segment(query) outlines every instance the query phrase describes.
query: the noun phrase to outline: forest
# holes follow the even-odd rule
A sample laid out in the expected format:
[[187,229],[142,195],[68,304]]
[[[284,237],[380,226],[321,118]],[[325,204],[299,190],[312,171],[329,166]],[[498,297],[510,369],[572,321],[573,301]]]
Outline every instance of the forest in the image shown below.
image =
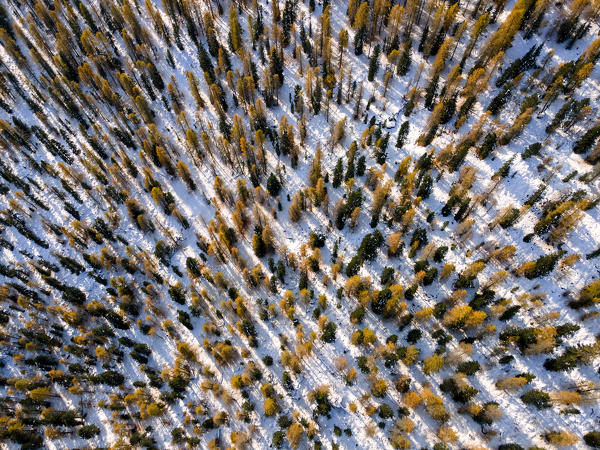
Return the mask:
[[525,450],[600,447],[600,0],[0,0],[0,447],[10,449],[342,449]]

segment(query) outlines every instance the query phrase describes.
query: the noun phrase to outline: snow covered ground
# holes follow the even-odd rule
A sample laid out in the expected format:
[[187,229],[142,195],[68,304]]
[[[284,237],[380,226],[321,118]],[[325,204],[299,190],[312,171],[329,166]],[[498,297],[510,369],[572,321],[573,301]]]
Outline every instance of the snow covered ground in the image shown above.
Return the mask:
[[[538,61],[554,50],[533,86],[551,67],[576,59],[598,36],[597,23],[569,50],[548,35],[550,25],[565,7],[553,4],[546,15],[548,25],[526,40],[518,33],[465,123],[455,131],[455,119],[440,127],[436,139],[426,148],[416,143],[432,113],[420,102],[409,117],[402,115],[408,92],[419,77],[419,87],[425,88],[433,56],[424,60],[413,37],[412,63],[408,75],[394,76],[383,98],[384,55],[375,82],[367,82],[370,47],[358,57],[352,51],[353,30],[348,25],[346,2],[331,2],[331,37],[344,28],[350,31],[350,46],[344,52],[344,72],[364,88],[360,120],[353,120],[355,100],[337,105],[334,94],[327,121],[324,107],[319,115],[310,113],[306,98],[307,139],[299,148],[299,166],[293,169],[289,156],[278,156],[267,138],[267,176],[281,168],[281,211],[267,194],[262,204],[252,200],[247,212],[253,223],[234,245],[249,270],[260,264],[264,273],[273,276],[268,267],[269,256],[276,261],[306,251],[311,232],[323,232],[327,236],[319,272],[307,272],[313,296],[305,303],[298,289],[301,272],[288,266],[277,293],[260,284],[256,288],[245,283],[240,268],[228,253],[225,262],[199,248],[201,236],[211,243],[217,211],[231,227],[234,205],[218,200],[213,184],[217,175],[235,193],[237,179],[252,187],[247,171],[235,170],[220,158],[198,160],[185,142],[185,127],[169,107],[167,87],[153,100],[142,94],[156,113],[154,122],[174,163],[184,161],[188,166],[197,189],[191,192],[179,178],[152,164],[136,138],[136,149],[129,149],[109,134],[109,127],[127,128],[127,118],[100,100],[98,92],[82,82],[82,90],[95,99],[98,109],[87,108],[83,98],[75,96],[92,126],[86,130],[47,93],[49,82],[42,80],[40,67],[27,55],[31,71],[14,60],[6,46],[0,46],[3,73],[13,73],[26,94],[44,109],[38,116],[17,93],[0,118],[14,128],[14,117],[31,127],[39,127],[67,148],[73,159],[72,165],[52,153],[34,132],[28,136],[29,151],[3,136],[2,163],[28,185],[42,207],[20,194],[24,188],[2,176],[10,189],[0,200],[3,210],[14,210],[32,232],[49,245],[45,248],[3,221],[1,236],[11,245],[2,245],[0,260],[7,267],[24,270],[25,280],[17,281],[4,270],[1,309],[11,317],[2,328],[2,397],[17,399],[28,394],[14,387],[14,378],[48,377],[46,371],[22,362],[35,357],[44,346],[28,344],[20,329],[45,330],[54,322],[61,327],[61,345],[45,349],[57,360],[56,368],[75,376],[84,387],[83,394],[69,393],[69,384],[51,383],[52,396],[46,400],[57,410],[82,410],[85,424],[97,424],[101,434],[85,441],[74,433],[43,441],[50,448],[108,447],[122,439],[129,446],[132,431],[147,431],[157,449],[184,446],[173,441],[172,429],[179,427],[202,449],[218,436],[224,449],[231,444],[232,432],[244,432],[249,436],[248,448],[268,448],[281,427],[278,417],[265,417],[260,386],[268,381],[274,388],[282,414],[301,424],[307,435],[313,422],[317,432],[310,439],[304,435],[299,448],[310,448],[319,440],[325,448],[391,448],[390,431],[406,401],[393,383],[402,374],[411,377],[410,391],[420,392],[427,387],[442,398],[457,440],[448,444],[452,448],[496,448],[507,443],[550,448],[543,433],[566,430],[578,437],[597,429],[600,411],[593,399],[576,406],[580,414],[563,414],[564,405],[539,410],[526,404],[519,397],[532,388],[552,393],[598,382],[598,359],[565,372],[552,372],[543,368],[545,359],[563,352],[566,346],[594,344],[599,333],[597,306],[578,310],[566,306],[585,286],[599,278],[600,258],[585,258],[600,247],[600,218],[597,206],[585,211],[574,229],[558,244],[549,243],[546,235],[523,241],[541,217],[544,202],[557,201],[580,190],[592,201],[599,196],[599,178],[585,183],[580,177],[594,169],[572,150],[573,142],[598,120],[599,64],[575,92],[574,99],[590,98],[592,111],[568,131],[560,129],[549,135],[544,130],[566,100],[562,95],[543,112],[535,111],[527,128],[507,145],[499,146],[484,160],[471,149],[462,165],[475,168],[475,179],[470,189],[472,199],[496,186],[488,201],[471,208],[472,232],[461,240],[453,214],[443,217],[441,211],[461,173],[431,167],[434,183],[430,198],[415,201],[415,191],[409,195],[416,215],[403,234],[404,247],[398,256],[387,256],[385,244],[360,268],[360,277],[371,277],[373,292],[385,288],[379,280],[385,266],[395,268],[394,282],[407,290],[415,281],[414,265],[422,256],[410,257],[410,237],[418,226],[426,229],[429,242],[450,248],[442,264],[428,260],[440,270],[446,262],[455,265],[455,273],[430,285],[420,285],[413,300],[406,300],[406,314],[432,308],[452,295],[457,277],[468,266],[484,258],[487,262],[463,302],[470,301],[502,269],[508,276],[494,287],[496,302],[505,298],[521,309],[506,322],[488,312],[484,326],[470,331],[448,329],[439,316],[401,326],[401,316],[385,319],[368,308],[360,326],[350,321],[359,300],[338,290],[347,282],[344,271],[324,284],[322,275],[331,273],[334,242],[346,266],[357,251],[370,226],[373,192],[364,185],[366,176],[355,176],[354,185],[362,188],[365,198],[357,227],[339,230],[323,208],[311,207],[292,223],[288,210],[294,194],[307,187],[309,167],[318,145],[322,148],[322,175],[328,174],[329,212],[349,191],[332,187],[333,168],[341,157],[346,168],[347,154],[352,141],[359,142],[372,116],[390,136],[385,167],[376,163],[371,146],[359,148],[356,157],[365,156],[367,168],[382,171],[382,186],[408,155],[415,162],[429,151],[437,153],[452,142],[457,144],[485,112],[499,90],[494,81],[515,58],[523,56],[534,44],[544,44]],[[210,103],[195,44],[181,27],[181,48],[169,47],[175,65],[167,63],[167,47],[140,1],[133,8],[154,44],[150,53],[166,85],[172,75],[181,93],[190,129],[206,132],[217,150],[219,115]],[[503,414],[488,427],[479,425],[439,388],[440,382],[456,373],[456,364],[447,364],[438,373],[424,374],[422,361],[436,352],[436,339],[430,335],[441,329],[452,338],[446,344],[447,353],[458,349],[459,342],[472,342],[473,352],[467,359],[480,362],[482,369],[467,379],[478,392],[472,402],[482,405],[495,401]],[[65,302],[56,288],[49,285],[34,263],[47,260],[57,265],[61,255],[76,259],[86,269],[78,274],[59,266],[49,271],[56,280],[86,292],[86,302],[98,301],[117,312],[127,296],[118,291],[117,276],[131,282],[139,315],[118,312],[132,324],[127,330],[113,329],[115,337],[94,339],[91,330],[109,322],[82,307]],[[197,354],[197,362],[188,360],[187,389],[170,403],[159,397],[168,386],[151,387],[140,363],[129,356],[130,349],[116,339],[124,336],[153,350],[148,364],[165,381],[179,356],[178,343],[187,343]],[[581,327],[553,352],[531,355],[500,341],[499,334],[506,329],[573,323]],[[398,360],[390,368],[375,357],[371,377],[357,367],[357,357],[376,355],[389,336],[397,336],[397,347],[408,346],[407,334],[415,328],[422,331],[419,362],[409,366]],[[284,83],[278,94],[279,105],[267,109],[267,123],[275,129],[284,115],[297,131],[301,117],[291,109],[294,86],[304,84],[297,60],[285,49]],[[564,249],[566,255],[580,254],[581,258],[560,276],[558,270],[533,280],[514,272],[524,262]],[[440,424],[421,406],[409,410],[413,432],[404,433],[414,448],[432,448],[439,441]],[[497,117],[489,118],[482,136],[504,122],[509,126],[519,114],[522,101],[536,90],[526,86],[533,69],[525,73],[519,87]],[[254,224],[252,203],[267,217],[275,239],[276,251],[258,258],[251,247]],[[185,270],[187,257],[197,258],[213,275],[220,271],[243,299],[247,313],[239,315],[231,303],[237,296]],[[173,196],[176,207],[189,222],[187,229],[152,200],[141,167],[151,167],[153,178]],[[125,204],[106,195],[108,185],[127,189],[155,226],[155,232],[143,232],[130,217]],[[543,182],[547,187],[542,200],[521,215],[512,227],[488,227],[500,210],[512,205],[519,209]],[[123,411],[99,405],[117,403],[145,383],[146,395],[165,406],[156,418],[139,416],[141,403],[130,399]],[[301,358],[302,371],[295,373],[281,364],[282,351],[313,341],[312,352]],[[310,390],[329,385],[329,399],[333,407],[328,416],[313,415],[315,403],[308,400]],[[319,311],[337,326],[334,343],[322,342],[322,331],[314,313],[323,294],[328,305]],[[122,386],[96,385],[84,379],[87,374],[98,374],[110,368],[126,376]],[[524,387],[511,393],[495,387],[499,378],[529,373],[536,378]],[[316,36],[321,5],[311,15],[307,4],[299,3],[296,30],[311,27]],[[96,241],[83,231],[101,216],[119,238]],[[263,377],[240,390],[230,385],[253,360]],[[238,357],[220,365],[211,350],[217,341],[229,340]],[[207,107],[199,111],[188,88],[185,71],[195,72]],[[228,118],[240,114],[249,141],[254,142],[249,115],[234,106],[231,92],[227,88]],[[374,346],[352,345],[351,338],[357,328],[374,330],[377,339]],[[153,256],[157,240],[176,243],[168,265]],[[94,268],[82,254],[98,254],[106,248],[117,262]],[[291,290],[296,299],[293,323],[279,308],[284,291]],[[222,15],[214,14],[220,42],[227,47],[228,6]],[[516,246],[515,256],[509,262],[488,259],[491,249]],[[256,348],[235,326],[246,316],[256,328]],[[348,367],[359,370],[351,386],[335,365],[336,358],[347,357]],[[345,136],[339,144],[329,146],[332,126],[346,118]],[[14,19],[26,18],[29,8],[16,2],[3,4]],[[167,291],[180,282],[186,290],[186,305],[176,304]],[[389,384],[383,399],[370,395],[375,374]],[[250,5],[240,9],[244,45],[250,50],[246,16],[254,14]],[[225,411],[230,419],[215,429],[201,425],[219,411]],[[463,37],[452,61],[446,61],[443,80],[459,61],[468,37]],[[481,44],[511,12],[512,0],[478,42]],[[385,238],[403,227],[398,223],[378,222],[377,228]],[[406,119],[411,129],[402,148],[395,147],[398,130]],[[86,348],[87,359],[66,352],[62,348],[73,341]],[[544,142],[541,154],[524,160],[521,155],[531,143]],[[383,419],[367,407],[389,404],[395,417]],[[125,170],[120,148],[141,172],[135,179]],[[126,43],[117,32],[110,38],[120,55],[128,55]],[[132,104],[108,72],[105,77],[133,113]],[[39,293],[39,302],[5,284],[11,282]],[[393,183],[387,202],[400,202],[402,185]],[[271,2],[260,2],[264,23],[271,25]],[[97,21],[108,2],[88,2]],[[493,175],[512,158],[509,174],[500,182]],[[108,154],[97,157],[90,137],[97,137]],[[79,312],[82,321],[74,325],[64,319],[67,310]],[[86,360],[86,373],[75,375],[68,365]],[[178,310],[190,313],[192,330],[178,321]],[[244,72],[243,61],[231,52],[232,71]],[[153,4],[171,31],[171,22],[163,4]],[[192,293],[199,293],[201,314],[192,314]],[[128,257],[139,268],[130,274],[119,261]],[[239,413],[245,401],[254,405],[245,421]],[[133,72],[126,62],[121,68],[140,84],[140,72]],[[273,305],[278,316],[263,320],[266,305]],[[260,77],[267,64],[252,52]],[[64,196],[80,215],[78,219],[65,208]],[[476,51],[467,61],[464,78],[476,60]],[[104,360],[97,348],[110,349],[114,353]],[[65,189],[65,181],[73,188],[81,202]],[[291,386],[284,386],[284,371],[291,375]],[[89,275],[95,274],[109,281],[105,286]],[[507,364],[499,363],[508,354],[515,358]],[[218,75],[222,86],[228,86],[225,75]],[[426,65],[420,78],[417,73],[420,64]],[[586,448],[581,439],[572,448]],[[436,214],[431,222],[425,219],[431,211]],[[265,357],[272,357],[273,365],[265,365]],[[34,39],[25,25],[22,33]]]

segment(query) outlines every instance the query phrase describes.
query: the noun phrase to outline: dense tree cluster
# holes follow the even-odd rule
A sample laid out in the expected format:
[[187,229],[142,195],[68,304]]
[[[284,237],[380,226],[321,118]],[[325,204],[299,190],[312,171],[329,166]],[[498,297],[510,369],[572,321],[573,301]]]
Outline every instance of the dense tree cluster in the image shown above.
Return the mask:
[[[350,0],[346,2],[284,1],[95,0],[90,2],[0,1],[0,305],[0,442],[25,448],[54,446],[236,448],[340,448],[352,444],[417,448],[433,441],[435,450],[477,444],[505,449],[525,448],[502,440],[505,431],[537,445],[600,447],[600,431],[588,428],[599,386],[589,377],[600,356],[595,330],[600,293],[597,269],[600,138],[597,103],[600,5],[597,0],[437,1]],[[580,414],[583,419],[574,429],[559,429],[560,419],[531,438],[519,430],[501,430],[503,415],[534,408],[555,415]],[[465,424],[473,427],[469,443],[461,433]]]

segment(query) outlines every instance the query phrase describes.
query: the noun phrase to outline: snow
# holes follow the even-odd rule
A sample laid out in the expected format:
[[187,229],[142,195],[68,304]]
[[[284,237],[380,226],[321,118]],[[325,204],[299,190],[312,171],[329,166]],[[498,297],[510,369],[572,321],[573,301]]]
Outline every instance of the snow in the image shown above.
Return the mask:
[[[158,448],[171,448],[171,429],[182,424],[191,404],[205,403],[212,414],[224,409],[232,419],[220,429],[200,434],[200,446],[205,449],[211,439],[249,428],[234,415],[245,399],[229,385],[232,376],[240,374],[250,359],[263,370],[263,380],[245,389],[255,406],[249,422],[257,427],[251,442],[251,448],[269,448],[278,419],[263,416],[260,383],[269,380],[277,390],[282,415],[298,411],[301,417],[311,421],[313,408],[306,394],[320,385],[329,385],[334,406],[329,418],[319,416],[317,437],[328,449],[335,441],[342,448],[392,448],[388,436],[392,421],[369,437],[366,426],[381,421],[377,416],[368,417],[360,405],[356,414],[349,411],[349,403],[361,404],[362,395],[369,392],[370,383],[360,370],[355,384],[348,387],[333,362],[337,356],[347,356],[350,367],[356,367],[357,356],[374,354],[375,349],[356,346],[349,341],[355,327],[348,318],[359,302],[346,296],[338,301],[335,294],[347,278],[341,275],[327,286],[321,281],[322,272],[309,275],[315,299],[304,305],[298,295],[299,272],[286,268],[286,282],[275,295],[262,286],[251,290],[243,282],[239,268],[231,261],[222,264],[210,255],[205,265],[214,272],[220,271],[240,292],[256,327],[259,348],[251,348],[234,327],[239,318],[232,309],[220,306],[228,293],[202,279],[192,280],[156,262],[156,269],[166,283],[154,283],[162,318],[145,308],[138,318],[158,329],[155,336],[144,335],[133,320],[130,330],[115,332],[151,347],[151,366],[158,370],[173,366],[177,354],[176,343],[160,327],[162,321],[171,320],[176,326],[179,341],[192,345],[199,357],[183,400],[169,404],[163,416],[138,423],[152,426]],[[535,115],[523,133],[482,161],[471,150],[462,164],[474,167],[477,175],[470,196],[487,192],[496,182],[491,178],[504,163],[514,157],[509,176],[499,184],[493,196],[496,202],[477,206],[469,217],[475,220],[472,236],[457,245],[454,233],[458,224],[450,216],[443,218],[439,212],[459,174],[445,172],[418,209],[413,226],[404,234],[405,247],[398,258],[388,258],[382,248],[375,261],[363,265],[359,275],[372,277],[374,288],[381,289],[380,274],[385,266],[397,267],[396,282],[408,289],[414,276],[408,241],[417,224],[427,227],[429,241],[451,248],[444,261],[455,263],[457,273],[487,254],[478,244],[515,245],[518,251],[510,264],[490,261],[477,279],[481,287],[497,270],[511,269],[555,250],[539,236],[528,243],[522,242],[540,216],[540,201],[507,230],[487,227],[499,211],[511,204],[518,207],[539,187],[541,177],[549,176],[543,201],[558,199],[562,193],[583,189],[592,199],[600,194],[597,180],[587,184],[578,179],[591,168],[571,151],[574,138],[596,120],[600,69],[596,68],[577,91],[577,98],[592,97],[593,113],[567,133],[561,129],[552,135],[539,156],[524,160],[519,156],[529,144],[547,139],[545,128],[562,104],[561,98],[540,115]],[[56,262],[58,253],[83,262],[77,245],[49,233],[42,225],[42,218],[74,232],[73,220],[51,188],[61,188],[61,178],[69,182],[84,200],[82,205],[70,199],[86,224],[114,208],[122,218],[116,232],[128,242],[133,254],[142,251],[152,254],[156,240],[165,238],[160,230],[168,228],[179,244],[170,261],[184,271],[187,257],[199,257],[197,235],[210,238],[209,224],[218,210],[231,225],[232,206],[219,202],[213,205],[215,173],[233,190],[240,175],[217,159],[212,169],[205,163],[195,164],[173,112],[164,110],[160,96],[150,105],[157,112],[156,123],[176,161],[181,160],[188,164],[199,189],[190,193],[183,182],[161,170],[154,170],[154,178],[173,195],[178,208],[191,221],[187,230],[172,216],[166,216],[145,191],[141,172],[136,181],[126,174],[129,195],[140,202],[157,228],[154,233],[142,233],[129,218],[125,206],[110,202],[102,195],[103,183],[89,174],[82,163],[85,153],[77,156],[73,165],[93,188],[96,202],[86,201],[91,195],[62,173],[58,177],[36,172],[14,148],[3,149],[3,161],[23,179],[32,178],[43,188],[35,193],[50,210],[35,209],[26,226],[49,243],[47,251],[7,226],[1,235],[15,246],[15,251],[1,248],[1,263],[25,265],[40,258]],[[441,396],[452,417],[449,424],[459,435],[457,446],[493,448],[504,442],[548,446],[541,435],[548,430],[569,430],[579,437],[598,426],[598,408],[594,403],[577,406],[581,415],[560,415],[561,405],[539,412],[517,398],[532,387],[555,393],[584,380],[598,381],[597,362],[565,373],[547,372],[541,367],[548,355],[522,356],[517,348],[507,349],[516,359],[508,365],[498,364],[494,353],[501,344],[495,334],[476,340],[472,358],[486,367],[467,379],[478,390],[477,403],[497,402],[504,415],[489,428],[499,434],[485,437],[476,423],[436,387],[455,371],[450,366],[433,375],[424,375],[420,364],[387,368],[378,360],[379,375],[390,384],[386,398],[369,400],[371,404],[386,403],[396,411],[403,405],[401,394],[394,389],[392,373],[411,375],[411,391],[427,386]],[[331,174],[339,157],[345,161],[350,142],[359,140],[367,125],[353,120],[354,102],[338,104],[333,99],[327,124],[324,111],[316,117],[307,111],[309,133],[296,170],[292,169],[288,157],[278,157],[268,140],[268,174],[281,165],[284,188],[281,194],[282,209],[273,221],[270,210],[277,210],[277,201],[268,197],[262,207],[276,237],[277,247],[299,255],[311,232],[319,229],[327,234],[322,267],[329,266],[335,241],[346,264],[355,253],[365,234],[374,231],[368,226],[372,200],[367,188],[358,227],[338,230],[320,208],[305,211],[297,224],[289,220],[287,196],[307,187],[308,165],[318,143],[323,148],[323,172]],[[402,114],[406,94],[414,84],[417,66],[424,61],[414,45],[410,74],[402,78],[394,77],[383,99],[383,64],[378,73],[379,84],[366,82],[370,46],[365,46],[365,55],[355,56],[350,45],[344,54],[344,66],[352,78],[364,87],[362,109],[372,95],[375,99],[368,112],[391,135],[384,177],[393,180],[397,165],[409,154],[414,162],[433,147],[438,151],[470,130],[499,90],[494,83],[498,70],[458,133],[454,131],[454,120],[443,127],[429,149],[415,144],[431,113],[420,104],[407,120]],[[531,280],[511,274],[496,289],[496,298],[516,299],[523,293],[547,293],[540,308],[525,307],[508,323],[524,328],[550,312],[560,312],[559,323],[577,323],[582,327],[561,346],[594,343],[600,323],[596,316],[581,322],[580,312],[566,307],[565,290],[575,294],[600,274],[600,258],[586,260],[585,255],[600,247],[600,219],[597,207],[586,212],[561,246],[569,254],[578,253],[584,256],[560,279],[552,276]],[[296,315],[305,337],[322,334],[313,315],[320,294],[327,296],[327,308],[321,312],[337,325],[336,340],[331,345],[316,339],[313,352],[302,361],[303,372],[292,375],[294,390],[290,393],[283,385],[280,355],[286,337],[291,351],[298,344],[293,323],[281,313],[269,322],[259,320],[259,297],[279,308],[280,297],[287,288],[296,295]],[[182,28],[183,52],[173,45],[174,70],[166,63],[164,43],[155,45],[165,85],[171,73],[184,97],[187,116],[196,132],[207,130],[216,137],[218,116],[211,106],[197,112],[184,73],[191,69],[197,76],[208,106],[208,89],[200,71],[194,44]],[[127,390],[98,385],[87,395],[86,423],[100,426],[102,433],[88,442],[73,436],[45,443],[50,449],[89,445],[108,446],[117,439],[110,425],[110,410],[95,406],[112,392],[122,396],[134,390],[130,382],[147,379],[137,363],[126,354],[122,362],[109,364],[127,376]],[[90,147],[81,129],[52,100],[39,98],[46,115],[41,121],[20,98],[15,102],[14,115],[27,124],[35,124],[64,143],[50,128],[64,129],[61,122],[68,122],[73,132],[67,132],[80,148]],[[430,333],[443,325],[436,319],[400,330],[397,321],[383,319],[368,309],[361,327],[373,329],[380,345],[396,333],[399,345],[406,345],[406,333],[412,328],[423,328],[423,336],[417,345],[423,360],[436,350]],[[193,331],[177,322],[177,310],[190,310],[171,301],[166,289],[178,281],[189,291],[206,289],[212,301],[206,315],[192,318]],[[296,84],[302,85],[297,64],[285,50],[284,84],[279,93],[280,105],[267,110],[269,124],[276,126],[283,115],[297,129],[299,119],[287,102]],[[86,271],[78,276],[62,269],[54,277],[87,293],[89,300],[99,300],[117,310],[118,304]],[[439,425],[420,406],[409,414],[416,426],[409,438],[415,448],[435,445]],[[449,280],[420,287],[413,301],[407,301],[411,313],[445,300],[453,291],[454,274]],[[556,51],[547,67],[575,59],[592,40],[599,28],[595,25],[571,50],[548,40],[541,56],[550,48]],[[220,366],[203,343],[206,337],[211,341],[229,339],[236,351],[247,350],[250,356]],[[14,63],[1,46],[0,57],[33,99],[44,86]],[[496,389],[497,378],[532,372],[538,378],[515,394]],[[217,381],[234,397],[230,404],[201,389],[203,367],[211,368]],[[267,259],[253,255],[250,231],[236,245],[249,270],[258,264],[269,274]],[[519,34],[504,58],[503,68],[545,37],[542,33],[525,42]],[[511,125],[527,92],[521,88],[501,112],[498,121]],[[332,37],[346,26],[345,2],[331,2]],[[58,386],[52,404],[58,409],[77,408],[79,399]],[[344,143],[329,148],[331,125],[348,117]],[[0,353],[4,365],[0,372],[5,378],[25,376],[10,354]],[[33,309],[11,310],[13,331],[36,319]],[[125,245],[106,241],[102,245],[90,241],[85,253],[99,253],[104,245],[121,257],[126,257]],[[80,330],[65,325],[64,342],[105,322],[93,318]],[[102,276],[132,278],[140,288],[148,276],[101,269]],[[410,131],[403,149],[393,147],[402,121],[410,120]],[[221,43],[227,43],[227,13],[214,17]],[[61,161],[35,142],[37,160],[55,165]],[[328,184],[330,210],[345,193],[345,188],[334,189]],[[154,42],[161,43],[143,6],[138,8]],[[222,335],[207,335],[202,326],[214,321]],[[379,168],[369,150],[359,149],[358,154],[367,156],[367,167]],[[55,291],[44,299],[48,304],[66,306]],[[386,236],[399,229],[381,221],[377,228]],[[334,426],[352,429],[352,436],[334,436]],[[249,120],[228,96],[229,115],[236,113]],[[449,351],[467,334],[454,330]],[[127,52],[120,35],[112,37],[122,56]],[[270,4],[263,5],[264,24],[271,24]],[[437,223],[425,223],[427,209],[436,212]],[[31,284],[45,287],[40,275],[32,271]],[[243,71],[241,61],[231,54],[232,69]],[[136,151],[127,151],[139,169],[143,165]],[[239,17],[247,44],[246,10]],[[300,2],[299,7],[308,28],[308,7]],[[452,63],[447,63],[445,73],[458,61],[465,37]],[[501,23],[513,7],[510,1],[497,22]],[[401,187],[395,184],[389,198],[398,199]],[[275,361],[269,368],[261,360],[269,354]],[[495,318],[488,319],[501,330],[506,324]],[[162,6],[155,3],[166,24],[169,20]],[[9,193],[0,200],[6,209],[12,197]],[[561,181],[576,169],[579,174],[566,183]],[[146,296],[140,291],[135,299],[143,306]],[[11,124],[11,115],[2,110],[0,117]],[[482,43],[496,27],[495,23],[478,42]],[[426,87],[426,68],[418,86]],[[103,371],[100,361],[94,365],[95,374]],[[548,16],[553,17],[560,12],[554,6]],[[310,19],[316,34],[316,13]],[[264,69],[256,57],[259,75]],[[158,399],[159,390],[148,389]],[[107,107],[102,116],[112,117]],[[89,2],[97,12],[98,2]],[[245,121],[247,136],[251,125]]]

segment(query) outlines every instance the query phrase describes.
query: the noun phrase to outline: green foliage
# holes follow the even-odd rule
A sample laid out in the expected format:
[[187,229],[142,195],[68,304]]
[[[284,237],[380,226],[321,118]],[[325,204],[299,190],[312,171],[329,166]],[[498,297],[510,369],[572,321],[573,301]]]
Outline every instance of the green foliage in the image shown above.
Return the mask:
[[408,343],[414,344],[418,342],[421,338],[423,332],[419,329],[413,329],[408,332],[406,339]]
[[433,107],[439,80],[439,74],[436,74],[432,79],[428,85],[426,89],[425,96],[425,107],[431,110]]
[[386,286],[392,283],[394,279],[394,274],[395,272],[393,267],[385,267],[382,271],[380,281],[382,285]]
[[577,154],[583,154],[587,152],[594,144],[596,140],[600,135],[600,125],[596,125],[590,129],[580,138],[576,141],[573,147],[573,152]]
[[190,330],[193,330],[193,326],[191,322],[190,315],[186,312],[182,310],[177,310],[177,317],[178,321],[184,325],[184,326]]
[[328,343],[332,343],[334,342],[336,337],[335,334],[337,329],[337,325],[335,323],[331,322],[327,322],[325,326],[321,335],[321,340]]
[[446,378],[440,385],[440,389],[441,391],[450,395],[454,401],[461,403],[466,403],[470,401],[479,391],[475,388],[467,384],[459,385],[454,378]]
[[362,260],[359,255],[355,255],[351,260],[346,267],[346,271],[345,272],[347,277],[351,277],[357,274],[359,271],[362,265]]
[[309,236],[309,244],[311,248],[323,248],[325,245],[326,239],[326,235],[324,234],[325,233],[312,231]]
[[457,171],[460,166],[463,162],[472,144],[471,142],[465,142],[458,146],[448,164],[448,167],[451,172]]
[[457,366],[456,370],[461,373],[463,373],[468,376],[474,375],[478,372],[481,367],[477,361],[464,361]]
[[468,376],[474,375],[477,371],[479,371],[481,367],[479,363],[479,362],[471,360],[472,361],[465,361],[460,363],[457,367],[457,371],[461,373],[463,373]]
[[338,158],[333,174],[332,185],[334,188],[338,188],[341,184],[343,176],[343,163],[341,158]]
[[386,419],[390,418],[394,416],[394,412],[392,408],[388,405],[384,403],[383,403],[378,406],[377,411],[378,414],[380,418],[385,419]]
[[542,49],[543,45],[538,45],[540,46],[533,45],[523,57],[517,58],[513,62],[498,78],[496,82],[497,87],[503,86],[506,82],[514,79],[521,73],[535,67],[537,57],[538,57]]
[[252,244],[253,250],[256,256],[260,258],[264,257],[267,252],[267,247],[262,237],[262,231],[261,227],[257,227],[252,237]]
[[404,121],[400,127],[398,133],[397,142],[396,140],[395,148],[399,148],[403,147],[407,136],[408,135],[410,126],[409,121]]
[[559,338],[568,337],[572,335],[582,328],[579,325],[571,323],[566,323],[555,327],[558,339]]
[[46,425],[58,426],[73,427],[81,424],[82,420],[80,417],[78,412],[74,410],[60,411],[48,409],[50,410],[44,410],[42,423]]
[[413,40],[409,39],[403,44],[403,49],[398,62],[397,69],[397,74],[401,76],[405,76],[408,72],[410,68],[411,63],[412,41]]
[[435,267],[431,267],[426,271],[426,275],[423,279],[423,283],[426,287],[430,285],[434,282],[437,277],[438,273],[438,269]]
[[484,137],[484,141],[477,151],[477,154],[480,159],[485,159],[491,152],[495,148],[497,140],[497,136],[495,132],[491,132]]
[[383,236],[379,230],[375,230],[374,232],[366,235],[361,242],[357,254],[362,260],[372,261],[376,257],[378,248],[383,244]]
[[361,372],[366,374],[370,373],[370,369],[368,365],[368,360],[366,356],[359,356],[357,359],[357,365],[361,371]]
[[86,294],[80,289],[76,287],[63,285],[61,291],[62,289],[62,296],[63,300],[76,305],[83,305],[86,299]]
[[506,342],[511,339],[515,339],[519,349],[523,352],[530,346],[536,343],[537,341],[536,331],[535,328],[525,328],[517,329],[519,328],[510,327],[502,331],[499,336],[500,340]]
[[108,370],[98,375],[90,375],[89,379],[92,384],[106,384],[113,387],[121,385],[125,381],[125,377],[120,373],[114,370]]
[[368,81],[373,81],[375,76],[376,76],[379,66],[378,59],[381,51],[381,47],[378,45],[376,45],[372,54],[369,62],[368,75]]
[[600,431],[593,431],[586,433],[584,436],[584,442],[589,446],[593,448],[600,448]]
[[505,85],[497,95],[493,99],[488,107],[488,109],[494,116],[498,114],[508,101],[511,90],[509,85]]
[[271,196],[276,197],[280,192],[282,187],[280,182],[278,178],[272,173],[271,172],[267,180],[267,184],[266,186],[268,191]]
[[572,308],[577,309],[584,307],[588,307],[594,305],[600,301],[600,280],[595,280],[597,281],[592,282],[583,288],[580,294],[578,299],[572,300],[569,304]]
[[314,400],[317,404],[316,411],[317,414],[325,416],[329,415],[333,406],[332,405],[329,399],[329,394],[327,390],[323,389],[317,389],[313,392],[314,396]]
[[436,250],[433,257],[434,261],[439,263],[443,261],[448,251],[448,247],[446,246],[441,246],[436,249]]
[[171,250],[164,240],[160,240],[155,243],[154,255],[165,265],[168,265],[170,256]]
[[350,319],[353,323],[358,324],[360,324],[364,318],[366,311],[364,307],[362,306],[358,306],[350,315]]
[[548,255],[542,256],[535,261],[535,265],[525,271],[524,274],[528,279],[533,279],[538,277],[543,276],[551,272],[555,267],[557,263],[559,258],[563,255],[565,251],[561,251]]
[[363,176],[365,172],[366,166],[366,159],[364,155],[360,155],[356,168],[356,175],[359,176]]
[[513,225],[519,217],[520,210],[517,208],[511,208],[502,218],[499,223],[502,228],[506,229]]
[[83,425],[77,432],[79,437],[83,439],[90,439],[94,437],[99,434],[100,434],[100,429],[98,426],[94,425]]
[[430,174],[425,174],[420,184],[419,189],[417,192],[417,197],[421,197],[423,199],[428,199],[431,194],[433,187],[433,179]]
[[581,346],[577,347],[567,347],[562,355],[552,358],[546,359],[544,366],[547,370],[552,371],[568,371],[576,367],[584,355],[585,346]]
[[509,320],[521,309],[521,305],[513,305],[508,308],[503,312],[499,318],[499,320],[503,321],[507,321]]
[[535,142],[537,143],[530,144],[523,153],[522,155],[522,159],[527,159],[533,156],[535,156],[539,154],[542,148],[542,143],[540,142]]
[[170,286],[168,290],[170,296],[172,300],[181,305],[185,304],[186,298],[185,293],[185,289],[182,284],[178,283],[177,284]]
[[377,293],[372,297],[371,306],[372,311],[376,314],[380,314],[384,313],[388,301],[392,296],[392,291],[387,287]]
[[411,247],[412,248],[416,243],[416,248],[417,250],[421,248],[428,243],[428,241],[427,232],[425,228],[417,227],[419,228],[416,228],[412,235],[410,243]]
[[520,397],[523,402],[527,404],[535,406],[538,410],[550,408],[551,407],[550,398],[549,394],[543,391],[536,389],[532,389],[524,394]]

